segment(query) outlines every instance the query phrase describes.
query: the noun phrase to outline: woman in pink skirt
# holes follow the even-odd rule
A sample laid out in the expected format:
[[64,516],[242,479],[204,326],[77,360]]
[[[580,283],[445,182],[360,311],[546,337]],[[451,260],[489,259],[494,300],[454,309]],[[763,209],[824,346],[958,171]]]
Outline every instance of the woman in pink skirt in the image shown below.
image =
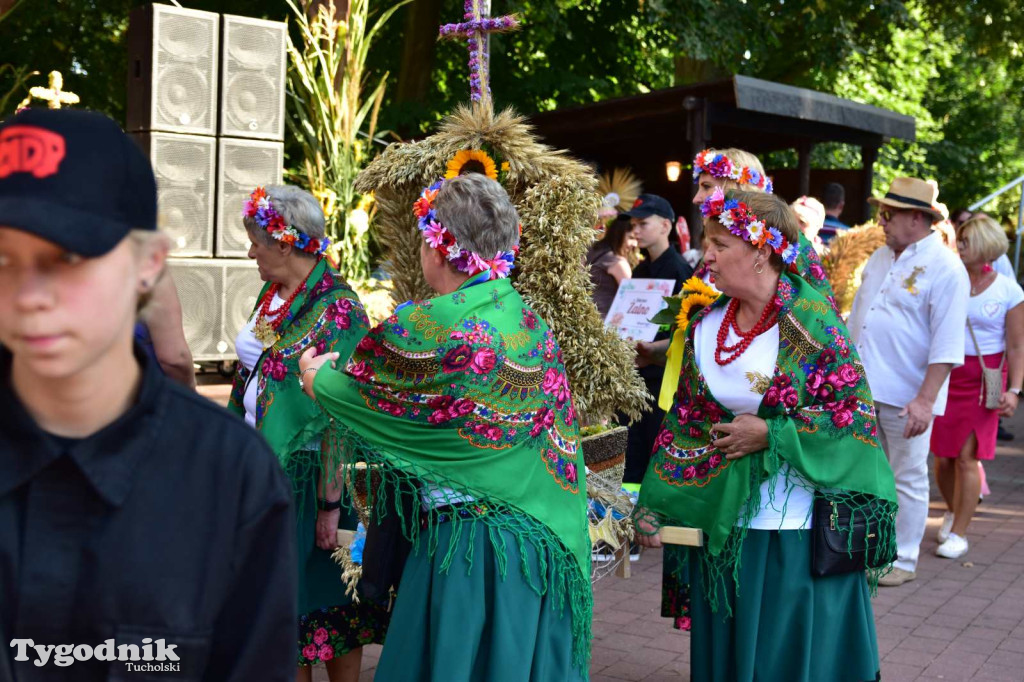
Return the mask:
[[[949,396],[945,414],[935,420],[931,438],[931,448],[936,458],[936,478],[947,508],[938,536],[937,556],[958,559],[969,551],[966,532],[979,500],[980,482],[978,461],[994,459],[999,416],[1013,416],[1024,382],[1024,291],[1013,279],[995,272],[991,263],[1006,252],[1009,243],[1003,230],[992,218],[978,215],[957,228],[957,248],[970,277],[971,288],[964,364],[951,372],[949,383]],[[997,409],[985,409],[981,362],[990,368],[1002,367],[1002,395]]]

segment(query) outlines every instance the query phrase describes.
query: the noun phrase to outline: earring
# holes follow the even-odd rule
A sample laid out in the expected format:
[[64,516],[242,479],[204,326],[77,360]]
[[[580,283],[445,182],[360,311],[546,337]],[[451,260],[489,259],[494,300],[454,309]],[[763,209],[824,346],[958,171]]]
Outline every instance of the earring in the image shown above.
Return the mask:
[[754,264],[754,268],[755,273],[759,275],[763,273],[764,269],[764,266],[760,259],[756,259]]

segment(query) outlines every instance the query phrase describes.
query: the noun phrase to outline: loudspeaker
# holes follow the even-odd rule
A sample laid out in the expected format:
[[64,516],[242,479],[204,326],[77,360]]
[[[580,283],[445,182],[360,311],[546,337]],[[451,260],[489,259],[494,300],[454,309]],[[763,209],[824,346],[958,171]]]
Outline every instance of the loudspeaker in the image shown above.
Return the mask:
[[283,143],[222,138],[218,140],[219,150],[217,200],[216,243],[215,252],[218,257],[246,257],[250,244],[242,220],[242,212],[245,201],[256,187],[282,183],[283,173]]
[[151,161],[157,182],[158,198],[158,227],[172,239],[171,256],[211,257],[213,253],[216,177],[216,138],[166,133],[133,133],[134,137]]
[[220,15],[208,12],[182,9],[166,5],[151,4],[131,11],[127,40],[129,49],[128,95],[126,117],[128,131],[155,131],[215,135],[217,123]]
[[222,92],[220,114],[220,135],[282,141],[284,137],[284,129],[287,25],[283,22],[275,22],[224,14],[222,49]]
[[168,263],[181,303],[185,337],[195,361],[215,361],[235,359],[235,338],[248,320],[263,284],[254,261],[213,259],[169,259]]

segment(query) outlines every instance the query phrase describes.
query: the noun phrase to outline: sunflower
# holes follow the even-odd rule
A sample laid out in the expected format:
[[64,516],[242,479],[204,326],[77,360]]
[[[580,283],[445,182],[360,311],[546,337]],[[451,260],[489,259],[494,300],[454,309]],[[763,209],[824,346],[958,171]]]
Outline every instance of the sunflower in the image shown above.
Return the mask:
[[676,326],[680,332],[684,333],[693,317],[703,308],[713,303],[719,297],[718,293],[698,277],[692,277],[683,284],[682,299],[679,312],[676,318]]
[[480,172],[496,182],[498,178],[497,167],[493,159],[483,150],[461,150],[448,162],[445,179],[449,180],[459,176],[464,172]]

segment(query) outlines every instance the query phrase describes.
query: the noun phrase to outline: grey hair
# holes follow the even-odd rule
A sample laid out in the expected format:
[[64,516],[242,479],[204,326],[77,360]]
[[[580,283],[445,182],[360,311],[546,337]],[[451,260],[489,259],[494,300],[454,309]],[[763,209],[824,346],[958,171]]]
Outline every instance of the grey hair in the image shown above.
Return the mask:
[[[265,187],[266,194],[275,209],[290,226],[312,238],[323,239],[325,235],[325,219],[322,207],[313,195],[298,187],[287,185],[270,185]],[[258,225],[253,217],[245,216],[243,220],[244,227],[267,247],[279,243],[265,229]],[[311,257],[316,256],[296,249],[294,253]]]
[[519,239],[519,216],[506,191],[499,183],[479,173],[469,173],[446,181],[435,199],[435,211],[438,218],[454,236],[461,247],[487,259],[493,258],[497,252],[511,250]]

